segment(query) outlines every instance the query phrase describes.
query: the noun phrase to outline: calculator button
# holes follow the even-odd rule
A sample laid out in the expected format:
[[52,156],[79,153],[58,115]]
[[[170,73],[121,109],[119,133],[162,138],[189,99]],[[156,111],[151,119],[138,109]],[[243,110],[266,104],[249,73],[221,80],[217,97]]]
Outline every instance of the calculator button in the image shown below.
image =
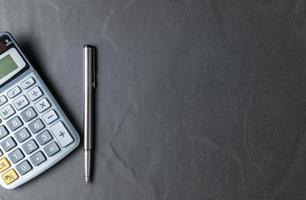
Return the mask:
[[66,147],[68,145],[73,142],[73,139],[68,131],[62,122],[57,122],[56,124],[50,127],[51,132],[52,132],[62,147]]
[[51,110],[49,111],[45,114],[43,116],[43,120],[48,124],[50,124],[57,119],[58,119],[58,115],[57,114],[54,110]]
[[56,142],[51,142],[51,143],[45,146],[44,148],[44,152],[50,157],[54,155],[61,150],[60,149],[60,148]]
[[44,98],[42,99],[35,104],[35,106],[38,112],[42,112],[49,108],[51,106],[49,102],[46,98]]
[[35,81],[32,77],[30,78],[29,78],[25,81],[21,83],[21,87],[24,89],[27,89],[28,88],[35,83]]
[[16,96],[20,93],[21,93],[21,91],[20,87],[17,86],[15,87],[9,91],[8,92],[7,94],[9,98],[12,98]]
[[7,102],[7,98],[3,95],[1,96],[0,97],[0,106]]
[[6,157],[5,157],[1,159],[0,162],[0,173],[4,171],[10,167],[11,165],[9,161],[8,161]]
[[40,134],[36,136],[36,138],[38,142],[40,145],[44,145],[45,144],[51,140],[52,140],[52,137],[50,133],[48,132],[50,131],[45,131]]
[[17,129],[23,125],[22,121],[21,120],[18,116],[17,116],[13,118],[7,122],[7,125],[10,130],[13,131]]
[[46,160],[46,158],[42,152],[40,151],[36,153],[30,157],[30,159],[33,164],[33,165],[37,166],[39,165]]
[[36,117],[37,115],[36,111],[32,108],[34,107],[30,107],[28,108],[24,111],[21,113],[21,116],[24,121],[27,122]]
[[32,167],[28,161],[26,160],[20,163],[20,164],[16,166],[16,170],[22,175],[24,175],[32,169]]
[[23,108],[30,103],[28,102],[27,98],[23,95],[19,97],[13,102],[16,109],[19,110]]
[[2,178],[7,185],[10,184],[19,178],[18,175],[14,169],[12,169],[10,170],[4,174],[3,173]]
[[1,126],[0,127],[0,139],[4,138],[7,134],[8,135],[9,132],[8,131],[4,125],[3,125]]
[[3,119],[6,119],[13,115],[15,112],[14,108],[9,104],[7,105],[3,108],[0,110],[0,114]]
[[44,94],[42,93],[41,89],[37,86],[35,87],[29,91],[27,93],[28,96],[31,101],[33,101],[37,99]]
[[10,159],[12,163],[16,163],[22,159],[23,157],[24,159],[24,155],[20,149],[17,149],[15,150],[9,154],[8,155],[8,156]]
[[45,126],[42,121],[41,119],[36,119],[36,120],[29,124],[29,129],[30,129],[32,133],[36,133],[38,132],[45,127]]
[[38,147],[37,143],[32,139],[33,140],[31,140],[26,143],[22,145],[22,149],[24,150],[26,154],[29,154],[36,150]]
[[6,139],[2,142],[0,144],[3,150],[6,152],[10,150],[16,146],[16,143],[12,137],[10,137]]
[[22,128],[22,129],[15,133],[14,135],[17,141],[20,143],[24,141],[30,137],[30,133],[29,132],[26,128]]

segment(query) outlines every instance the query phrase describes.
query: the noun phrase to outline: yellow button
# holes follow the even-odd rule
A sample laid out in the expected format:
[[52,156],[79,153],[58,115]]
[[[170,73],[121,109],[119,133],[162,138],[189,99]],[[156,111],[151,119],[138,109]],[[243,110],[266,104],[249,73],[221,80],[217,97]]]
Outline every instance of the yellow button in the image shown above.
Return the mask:
[[3,157],[0,161],[0,173],[4,171],[10,167],[10,164],[8,160],[4,157],[4,159]]
[[13,169],[10,170],[4,174],[2,175],[2,179],[4,180],[6,184],[9,184],[13,182],[18,179],[18,176],[15,170]]

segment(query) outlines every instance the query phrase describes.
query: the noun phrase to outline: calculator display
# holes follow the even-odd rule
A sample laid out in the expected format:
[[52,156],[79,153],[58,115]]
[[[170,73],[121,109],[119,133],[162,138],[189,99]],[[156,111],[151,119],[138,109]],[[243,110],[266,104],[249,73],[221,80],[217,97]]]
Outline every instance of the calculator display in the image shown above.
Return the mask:
[[23,68],[27,65],[21,56],[17,51],[15,48],[11,48],[0,55],[0,85],[5,82],[11,78],[16,74]]
[[1,79],[18,68],[17,64],[14,62],[13,58],[9,55],[6,56],[0,60],[0,79]]

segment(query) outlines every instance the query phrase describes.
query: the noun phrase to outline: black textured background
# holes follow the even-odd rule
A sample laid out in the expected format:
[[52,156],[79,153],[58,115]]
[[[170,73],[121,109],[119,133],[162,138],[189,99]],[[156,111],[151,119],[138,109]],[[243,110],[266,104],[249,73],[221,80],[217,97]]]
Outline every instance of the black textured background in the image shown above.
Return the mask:
[[81,147],[52,169],[17,190],[9,191],[0,188],[0,200],[102,199],[107,200],[230,200],[306,200],[306,140],[305,136],[306,124],[306,2],[301,0],[148,0],[22,0],[0,0],[0,30],[12,33],[28,57],[45,78],[78,129],[82,134],[82,47],[86,42],[98,48],[98,67],[96,155],[94,183],[85,187],[83,179],[83,156]]

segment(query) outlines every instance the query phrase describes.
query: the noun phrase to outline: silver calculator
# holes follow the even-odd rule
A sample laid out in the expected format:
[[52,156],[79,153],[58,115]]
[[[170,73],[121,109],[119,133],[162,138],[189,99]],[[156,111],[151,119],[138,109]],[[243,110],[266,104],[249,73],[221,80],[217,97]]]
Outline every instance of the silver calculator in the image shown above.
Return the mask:
[[37,72],[25,57],[10,34],[6,32],[0,34],[0,185],[7,189],[13,189],[27,182],[42,173],[62,159],[78,146],[79,142],[79,136],[75,129]]

